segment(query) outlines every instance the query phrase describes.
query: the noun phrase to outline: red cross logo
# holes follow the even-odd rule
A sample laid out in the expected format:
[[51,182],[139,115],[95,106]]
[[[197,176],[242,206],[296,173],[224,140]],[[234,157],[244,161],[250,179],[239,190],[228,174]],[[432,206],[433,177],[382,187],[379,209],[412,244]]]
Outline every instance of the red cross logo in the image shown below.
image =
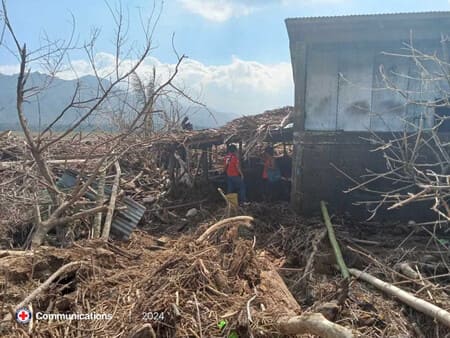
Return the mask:
[[28,323],[31,319],[31,312],[29,309],[25,308],[21,308],[16,311],[16,321],[20,323],[24,324]]
[[27,312],[23,311],[21,311],[18,316],[19,316],[19,318],[23,321],[25,321],[28,317],[29,316]]

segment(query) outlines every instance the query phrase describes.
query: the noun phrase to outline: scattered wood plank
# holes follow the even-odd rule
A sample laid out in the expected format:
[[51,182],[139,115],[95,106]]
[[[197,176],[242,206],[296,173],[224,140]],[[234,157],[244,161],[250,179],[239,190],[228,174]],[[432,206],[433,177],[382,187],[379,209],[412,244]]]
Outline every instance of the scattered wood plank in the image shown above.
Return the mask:
[[102,233],[102,239],[104,240],[108,240],[110,232],[111,224],[115,207],[120,181],[121,171],[120,165],[118,161],[117,161],[113,164],[115,164],[116,174],[113,185],[108,210],[106,215]]

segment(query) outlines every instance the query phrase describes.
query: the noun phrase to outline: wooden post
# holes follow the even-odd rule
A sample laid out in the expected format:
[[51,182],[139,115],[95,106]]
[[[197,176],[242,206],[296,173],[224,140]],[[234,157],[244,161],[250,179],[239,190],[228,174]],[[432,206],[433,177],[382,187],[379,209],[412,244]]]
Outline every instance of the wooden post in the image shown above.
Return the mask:
[[116,173],[113,184],[109,205],[105,219],[104,226],[102,232],[102,236],[101,236],[103,240],[107,241],[109,237],[112,220],[115,208],[116,203],[116,199],[118,194],[120,183],[121,169],[118,161],[117,161],[113,164],[115,164]]
[[[105,168],[102,168],[99,172],[99,181],[97,190],[96,205],[98,207],[103,206],[104,200],[104,194],[105,180],[106,172]],[[99,238],[101,233],[101,229],[102,213],[100,210],[95,216],[94,223],[92,231],[92,238]]]
[[303,147],[301,144],[302,139],[305,129],[305,109],[306,85],[306,71],[307,67],[306,63],[308,46],[304,43],[291,41],[290,46],[293,70],[295,87],[295,98],[294,96],[295,106],[293,119],[294,127],[294,133],[293,138],[294,146],[292,164],[293,162],[291,184],[291,206],[297,211],[302,211],[303,207],[302,177],[301,170],[303,167]]

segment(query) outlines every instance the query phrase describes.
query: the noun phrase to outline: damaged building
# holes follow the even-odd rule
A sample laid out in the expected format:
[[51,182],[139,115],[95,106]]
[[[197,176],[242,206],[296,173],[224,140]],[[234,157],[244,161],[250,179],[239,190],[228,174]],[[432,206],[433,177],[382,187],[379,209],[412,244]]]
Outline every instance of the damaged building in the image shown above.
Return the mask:
[[[343,191],[356,184],[349,177],[358,179],[370,169],[376,171],[386,171],[386,164],[381,154],[371,151],[375,147],[366,140],[374,133],[388,139],[395,133],[407,131],[416,120],[422,118],[425,125],[432,125],[435,114],[448,115],[448,109],[430,109],[426,112],[418,111],[417,105],[411,104],[394,90],[386,89],[380,71],[384,70],[384,74],[395,74],[395,85],[406,89],[417,100],[437,100],[442,93],[431,88],[424,89],[413,72],[413,58],[401,57],[412,43],[416,49],[432,55],[438,55],[442,61],[448,58],[447,35],[450,31],[450,12],[431,12],[427,13],[366,15],[357,15],[336,17],[298,18],[286,19],[295,87],[294,140],[294,150],[291,200],[294,208],[304,214],[318,213],[320,200],[326,200],[335,212],[367,215],[367,211],[361,206],[355,208],[354,202],[374,198],[359,190],[346,195]],[[440,131],[449,131],[448,124],[444,122]]]

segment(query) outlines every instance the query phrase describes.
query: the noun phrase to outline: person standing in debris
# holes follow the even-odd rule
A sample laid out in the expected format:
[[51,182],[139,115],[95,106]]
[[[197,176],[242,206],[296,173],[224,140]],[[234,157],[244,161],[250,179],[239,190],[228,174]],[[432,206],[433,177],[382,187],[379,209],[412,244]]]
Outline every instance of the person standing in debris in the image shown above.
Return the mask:
[[246,202],[246,190],[244,180],[244,176],[242,172],[239,159],[237,155],[237,147],[233,144],[228,145],[228,152],[225,158],[224,172],[226,173],[227,181],[227,193],[239,192],[238,193],[239,204]]
[[277,165],[274,156],[274,149],[269,146],[264,149],[263,157],[264,165],[262,175],[263,182],[264,198],[266,201],[270,201],[277,197],[278,193],[278,183],[281,179],[281,175],[280,170]]

